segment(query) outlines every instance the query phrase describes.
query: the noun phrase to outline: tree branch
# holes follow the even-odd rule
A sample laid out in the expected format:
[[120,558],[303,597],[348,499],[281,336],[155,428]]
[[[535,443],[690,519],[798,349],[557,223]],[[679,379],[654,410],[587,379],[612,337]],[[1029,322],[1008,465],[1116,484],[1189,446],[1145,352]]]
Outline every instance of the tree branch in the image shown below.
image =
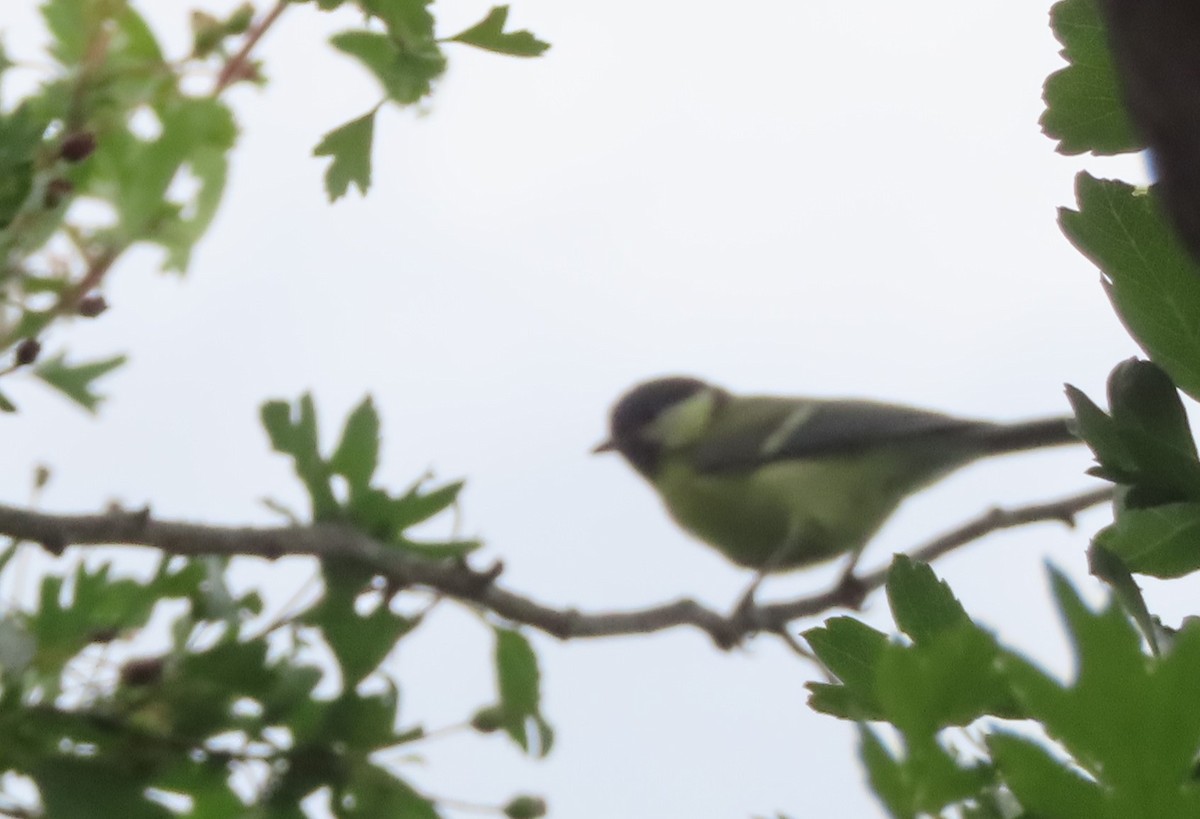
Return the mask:
[[[270,559],[295,555],[310,555],[329,562],[347,561],[367,567],[390,580],[398,588],[419,586],[484,608],[505,619],[532,627],[562,639],[645,634],[688,625],[704,630],[719,647],[730,648],[757,631],[782,632],[791,621],[842,606],[855,607],[863,595],[885,584],[886,568],[848,579],[826,592],[785,602],[747,605],[728,617],[688,599],[632,611],[583,613],[573,609],[556,609],[504,588],[496,582],[504,567],[498,563],[481,571],[458,561],[430,560],[379,542],[345,524],[272,527],[222,527],[154,519],[148,510],[131,511],[118,510],[96,515],[54,515],[0,504],[0,535],[37,543],[57,555],[70,546],[142,546],[180,555],[255,556]],[[1111,487],[1074,495],[1057,501],[1009,509],[996,509],[910,552],[913,557],[927,562],[998,530],[1044,521],[1059,521],[1072,526],[1077,513],[1112,498]]]

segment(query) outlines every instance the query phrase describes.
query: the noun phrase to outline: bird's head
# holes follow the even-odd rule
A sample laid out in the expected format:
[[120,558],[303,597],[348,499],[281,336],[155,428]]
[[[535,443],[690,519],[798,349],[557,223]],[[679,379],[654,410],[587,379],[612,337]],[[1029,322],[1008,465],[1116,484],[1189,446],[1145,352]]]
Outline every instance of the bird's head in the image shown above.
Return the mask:
[[653,480],[664,452],[689,446],[705,432],[717,407],[727,394],[721,389],[691,377],[665,377],[639,384],[623,395],[613,407],[610,417],[610,438],[593,449],[594,453],[617,451],[642,475]]

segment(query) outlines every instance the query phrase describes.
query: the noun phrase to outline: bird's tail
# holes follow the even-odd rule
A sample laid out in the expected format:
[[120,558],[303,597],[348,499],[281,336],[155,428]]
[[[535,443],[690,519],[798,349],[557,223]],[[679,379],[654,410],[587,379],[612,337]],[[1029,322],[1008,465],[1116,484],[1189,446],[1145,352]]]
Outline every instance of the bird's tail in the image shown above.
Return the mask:
[[982,430],[980,434],[986,451],[990,454],[1000,454],[1051,446],[1082,443],[1075,430],[1074,418],[1060,417],[1008,424],[991,426]]

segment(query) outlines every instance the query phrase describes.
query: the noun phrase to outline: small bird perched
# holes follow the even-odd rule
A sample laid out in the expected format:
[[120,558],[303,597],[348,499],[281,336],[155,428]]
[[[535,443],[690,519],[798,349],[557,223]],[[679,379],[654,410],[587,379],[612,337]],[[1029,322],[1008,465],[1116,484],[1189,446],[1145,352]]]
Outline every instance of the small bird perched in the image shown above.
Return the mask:
[[685,529],[739,565],[765,572],[795,569],[848,553],[857,554],[907,496],[973,461],[991,455],[1078,442],[1066,417],[1006,425],[956,418],[934,412],[879,402],[737,395],[692,377],[667,377],[640,384],[621,397],[611,411],[610,437],[593,452],[616,451],[656,488],[672,517]]

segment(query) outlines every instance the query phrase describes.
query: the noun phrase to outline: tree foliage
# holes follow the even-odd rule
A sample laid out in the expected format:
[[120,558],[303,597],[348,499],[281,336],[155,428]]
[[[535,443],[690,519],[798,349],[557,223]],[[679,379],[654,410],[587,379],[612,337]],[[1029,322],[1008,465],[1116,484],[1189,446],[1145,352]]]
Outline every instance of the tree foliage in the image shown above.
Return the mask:
[[[267,623],[258,591],[234,592],[228,584],[231,557],[146,554],[141,576],[116,571],[109,560],[81,560],[68,554],[45,573],[28,607],[8,609],[0,622],[0,769],[11,773],[0,787],[0,812],[61,817],[300,817],[304,800],[318,800],[332,816],[438,817],[437,802],[409,783],[406,764],[427,734],[417,715],[401,711],[400,683],[385,661],[423,624],[430,601],[416,608],[401,586],[350,560],[314,560],[308,594]],[[41,8],[55,65],[38,90],[0,115],[0,251],[5,302],[0,318],[0,350],[13,358],[6,375],[28,372],[91,412],[101,401],[95,382],[125,362],[122,355],[78,362],[63,352],[41,357],[43,339],[62,336],[69,319],[103,313],[102,280],[127,249],[146,242],[162,248],[164,269],[182,273],[220,204],[239,127],[220,95],[233,84],[264,81],[250,50],[291,3],[282,2],[260,16],[247,4],[223,19],[195,12],[191,53],[168,56],[133,4],[122,0],[47,0]],[[456,504],[462,481],[433,485],[426,477],[397,492],[376,483],[381,423],[369,398],[351,413],[331,454],[321,452],[313,400],[264,403],[261,419],[271,446],[291,460],[312,506],[293,520],[355,528],[379,544],[429,562],[460,562],[476,541],[410,535],[414,526],[445,517]],[[333,47],[356,59],[379,80],[384,95],[367,114],[326,134],[314,152],[332,159],[325,177],[330,198],[369,188],[374,115],[383,104],[411,105],[429,96],[446,65],[445,45],[451,42],[517,56],[537,56],[547,47],[528,33],[505,31],[506,7],[494,8],[480,24],[450,38],[438,37],[429,3],[419,0],[303,3],[327,11],[342,5],[358,5],[364,26],[332,37]],[[540,711],[537,661],[522,631],[498,619],[480,622],[494,641],[495,699],[462,716],[462,731],[506,734],[523,753],[545,755],[554,735]],[[545,813],[539,798],[519,795],[497,809],[515,818]],[[9,572],[25,546],[12,541],[0,560]],[[187,77],[211,76],[210,87],[197,91]],[[15,412],[16,402],[0,394],[0,408]]]

